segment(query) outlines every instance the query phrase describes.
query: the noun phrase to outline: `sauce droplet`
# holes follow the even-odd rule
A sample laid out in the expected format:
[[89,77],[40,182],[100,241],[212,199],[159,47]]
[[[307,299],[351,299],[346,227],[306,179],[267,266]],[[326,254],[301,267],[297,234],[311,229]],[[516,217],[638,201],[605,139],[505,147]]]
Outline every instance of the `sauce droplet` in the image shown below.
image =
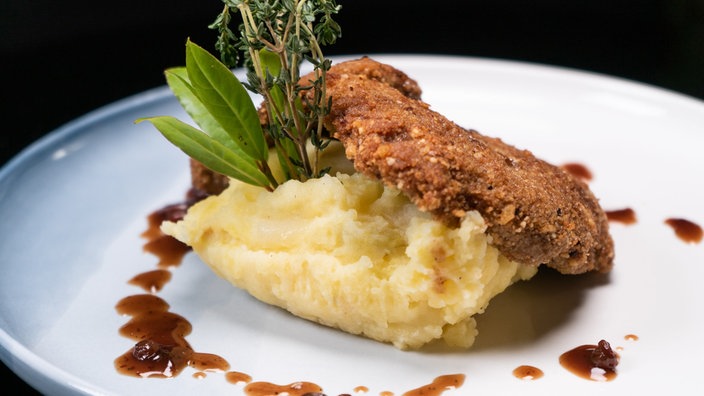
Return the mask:
[[309,393],[318,393],[322,392],[322,388],[314,383],[306,382],[296,382],[286,385],[278,385],[267,382],[253,382],[244,387],[244,391],[247,396],[268,396],[281,394],[285,392],[289,396],[302,396]]
[[186,204],[173,204],[152,212],[147,218],[148,228],[140,235],[148,240],[143,246],[143,250],[154,255],[159,259],[158,266],[161,267],[175,266],[180,264],[186,253],[190,252],[190,247],[170,236],[163,233],[160,228],[161,223],[166,220],[177,220],[183,217],[188,207]]
[[536,367],[528,365],[521,365],[513,370],[513,375],[517,378],[524,380],[535,380],[543,377],[544,374],[543,371]]
[[163,269],[159,269],[151,271],[145,272],[137,275],[128,281],[129,284],[137,286],[150,293],[158,293],[171,279],[172,275],[170,271]]
[[368,387],[364,386],[358,386],[353,389],[355,393],[366,393],[369,391]]
[[639,340],[639,337],[637,335],[633,334],[629,334],[625,336],[624,339],[630,341],[635,341]]
[[605,212],[607,217],[609,221],[618,222],[627,225],[635,224],[637,222],[637,218],[636,214],[634,210],[630,208],[623,208],[625,209],[611,210]]
[[597,381],[612,381],[616,376],[616,367],[618,363],[618,356],[611,348],[608,342],[602,340],[596,345],[582,345],[572,349],[560,355],[559,360],[560,364],[569,371],[582,378]]
[[197,352],[193,352],[191,361],[190,361],[189,365],[194,368],[198,370],[207,371],[214,371],[223,372],[229,369],[230,367],[229,363],[225,359],[218,355],[209,353]]
[[455,389],[460,387],[464,384],[465,376],[464,374],[454,374],[450,375],[444,375],[436,377],[431,383],[406,392],[402,396],[439,396],[447,390]]
[[679,218],[670,218],[665,220],[665,223],[671,227],[675,232],[678,237],[685,242],[690,243],[698,243],[702,241],[704,234],[702,227],[695,223],[685,219]]
[[177,376],[187,366],[192,366],[201,370],[225,370],[229,368],[229,364],[223,359],[216,355],[195,352],[184,337],[191,332],[191,324],[182,316],[169,312],[169,305],[159,297],[149,294],[127,296],[117,304],[116,309],[120,314],[133,316],[131,320],[120,328],[120,334],[137,341],[133,347],[115,360],[114,364],[119,373],[132,376],[166,378]]
[[177,221],[182,219],[192,205],[207,197],[207,193],[195,188],[190,188],[183,202],[167,205],[149,214],[147,218],[148,228],[140,235],[148,241],[143,245],[143,250],[152,254],[159,258],[158,266],[162,267],[175,266],[180,264],[185,254],[191,250],[190,247],[174,238],[163,233],[160,228],[161,223],[165,221]]
[[116,308],[119,314],[134,316],[131,320],[120,328],[120,334],[138,341],[134,347],[116,360],[115,364],[121,374],[145,377],[171,377],[177,375],[188,363],[193,351],[183,337],[191,331],[190,324],[180,316],[168,312],[169,305],[158,297],[150,295],[136,295],[124,298],[117,304]]
[[567,163],[560,166],[565,170],[572,175],[584,181],[591,181],[593,178],[591,171],[585,166],[581,164],[577,163]]
[[144,251],[151,253],[159,258],[158,267],[164,267],[175,266],[180,264],[183,258],[190,250],[189,246],[168,235],[162,235],[147,242],[144,246]]
[[234,384],[243,383],[248,383],[252,381],[252,377],[249,375],[245,373],[234,371],[230,371],[225,374],[225,376],[226,380],[230,383]]

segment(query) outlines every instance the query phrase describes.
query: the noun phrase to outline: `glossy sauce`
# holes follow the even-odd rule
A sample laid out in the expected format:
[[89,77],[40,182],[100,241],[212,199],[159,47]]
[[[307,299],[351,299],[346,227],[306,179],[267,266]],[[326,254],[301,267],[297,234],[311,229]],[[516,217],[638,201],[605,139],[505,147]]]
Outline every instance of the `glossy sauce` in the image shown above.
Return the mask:
[[189,248],[185,245],[171,237],[162,233],[158,226],[165,220],[177,221],[183,217],[190,206],[205,196],[192,189],[188,193],[184,202],[167,206],[150,214],[147,219],[148,228],[140,235],[147,239],[143,249],[159,258],[158,269],[138,274],[127,282],[152,294],[141,294],[125,297],[118,302],[115,308],[119,314],[131,316],[130,320],[119,329],[120,334],[135,341],[135,346],[114,360],[114,365],[120,374],[138,377],[154,377],[165,378],[177,376],[185,367],[191,367],[199,371],[192,375],[198,379],[206,376],[205,371],[226,371],[230,366],[226,360],[215,354],[196,352],[185,339],[192,329],[190,322],[180,315],[170,312],[168,303],[154,294],[160,291],[171,279],[171,272],[161,267],[178,265]]
[[543,371],[536,367],[528,365],[521,365],[513,370],[513,375],[517,378],[524,380],[536,380],[543,377],[544,375]]
[[431,383],[403,393],[403,396],[437,396],[442,394],[447,390],[455,389],[460,387],[464,384],[465,378],[465,374],[455,374],[451,375],[444,375],[436,377]]
[[150,293],[156,293],[162,290],[162,289],[171,279],[172,275],[170,271],[163,269],[158,269],[138,274],[127,282],[132,285],[137,286]]
[[120,334],[138,342],[132,348],[116,359],[114,363],[116,368],[121,374],[139,377],[173,377],[178,375],[185,367],[190,366],[202,371],[207,370],[223,371],[229,369],[229,365],[225,359],[213,354],[195,352],[185,338],[192,331],[192,326],[185,318],[169,311],[169,305],[159,297],[149,294],[126,296],[115,306],[119,314],[132,316],[131,320],[119,329]]
[[140,235],[148,240],[143,246],[143,250],[154,255],[159,259],[158,266],[163,268],[164,267],[179,265],[186,253],[190,252],[190,247],[170,236],[162,233],[160,226],[163,221],[168,220],[176,220],[183,217],[187,209],[187,204],[174,204],[153,212],[147,218],[148,224],[148,228]]
[[233,384],[244,383],[249,383],[252,381],[252,377],[248,374],[235,371],[229,371],[225,373],[225,377],[228,382]]
[[[559,361],[562,366],[572,373],[584,379],[596,381],[610,381],[616,378],[616,367],[619,358],[606,342],[602,340],[598,345],[582,345],[572,349],[560,355]],[[606,343],[606,350],[604,350],[602,343]]]
[[140,235],[148,241],[143,245],[143,250],[152,254],[159,258],[158,266],[162,268],[165,267],[179,265],[187,252],[191,251],[190,247],[170,236],[166,235],[160,230],[160,226],[163,221],[178,221],[184,217],[189,207],[208,196],[205,192],[195,188],[192,188],[187,191],[183,202],[167,205],[149,214],[147,218],[148,228]]
[[627,225],[631,225],[637,223],[637,218],[636,214],[634,210],[630,208],[623,208],[625,209],[611,210],[605,212],[607,217],[609,221],[621,223]]
[[144,250],[157,256],[160,258],[158,265],[162,267],[174,266],[180,264],[184,256],[190,251],[190,247],[171,237],[165,235],[154,239],[144,245]]
[[366,393],[369,391],[368,387],[364,386],[358,386],[353,389],[355,393]]
[[590,170],[585,166],[581,164],[577,163],[567,163],[560,166],[569,173],[578,178],[586,182],[592,180],[593,176]]
[[322,392],[322,388],[314,383],[306,382],[296,382],[286,385],[278,385],[267,382],[251,382],[244,389],[245,394],[249,396],[270,396],[285,393],[290,396],[301,396],[312,393],[314,394]]
[[664,221],[668,225],[674,230],[678,238],[687,243],[699,243],[702,241],[704,233],[701,226],[688,220],[680,218],[669,218]]

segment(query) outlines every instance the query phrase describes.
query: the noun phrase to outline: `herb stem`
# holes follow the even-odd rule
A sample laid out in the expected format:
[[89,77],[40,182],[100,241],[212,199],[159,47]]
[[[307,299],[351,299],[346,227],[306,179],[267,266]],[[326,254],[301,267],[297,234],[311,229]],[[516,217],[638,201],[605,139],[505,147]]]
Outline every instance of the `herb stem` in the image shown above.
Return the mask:
[[265,175],[268,180],[270,184],[264,187],[269,191],[273,191],[278,185],[278,182],[274,176],[269,165],[266,161],[260,161],[258,164],[260,171]]
[[[321,45],[333,43],[340,34],[339,26],[330,17],[341,9],[334,0],[223,0],[226,8],[211,26],[221,32],[216,46],[223,59],[226,54],[231,58],[233,54],[243,51],[248,74],[247,89],[262,96],[267,115],[268,124],[262,128],[271,140],[286,178],[293,178],[303,181],[324,174],[319,169],[320,152],[327,144],[324,138],[323,119],[329,111],[328,98],[325,91],[325,75],[330,63],[323,55]],[[242,20],[239,29],[239,35],[235,36],[227,25],[230,21],[230,11],[238,10]],[[308,59],[314,67],[311,81],[301,81],[301,64]],[[308,143],[313,145],[314,151],[309,155]],[[262,164],[259,169],[269,177],[265,168]]]

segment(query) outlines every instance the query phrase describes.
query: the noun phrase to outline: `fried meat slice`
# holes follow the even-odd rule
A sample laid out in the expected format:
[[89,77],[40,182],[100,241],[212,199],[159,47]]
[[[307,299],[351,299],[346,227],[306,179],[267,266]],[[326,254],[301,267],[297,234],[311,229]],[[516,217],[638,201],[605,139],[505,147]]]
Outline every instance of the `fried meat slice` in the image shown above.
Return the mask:
[[[416,81],[412,79],[405,73],[389,65],[378,62],[366,56],[355,60],[342,62],[333,66],[334,73],[340,75],[354,75],[365,79],[377,81],[393,88],[408,98],[417,99],[421,99],[422,90]],[[300,84],[304,85],[312,79],[312,74],[301,78]]]
[[345,147],[347,157],[353,161],[356,170],[401,190],[420,208],[446,224],[456,226],[467,211],[476,210],[485,218],[493,245],[509,258],[530,265],[544,264],[566,274],[576,274],[594,270],[607,273],[612,267],[614,253],[606,216],[586,184],[561,169],[535,157],[530,151],[518,149],[501,141],[461,127],[433,110],[419,99],[420,91],[414,81],[398,70],[367,58],[334,65],[327,74],[327,92],[332,98],[332,110],[325,120],[325,126]]
[[191,158],[189,159],[191,182],[191,186],[203,192],[208,195],[215,195],[219,194],[226,189],[229,184],[229,178],[222,174],[213,171],[206,167],[201,163],[196,160]]

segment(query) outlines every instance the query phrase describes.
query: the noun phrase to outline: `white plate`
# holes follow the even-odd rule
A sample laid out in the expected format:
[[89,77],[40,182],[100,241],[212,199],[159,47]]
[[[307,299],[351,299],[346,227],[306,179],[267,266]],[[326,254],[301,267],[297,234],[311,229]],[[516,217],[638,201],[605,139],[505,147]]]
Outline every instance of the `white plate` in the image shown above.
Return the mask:
[[[372,396],[387,390],[399,395],[445,374],[466,374],[465,384],[450,394],[555,394],[568,388],[571,394],[619,394],[642,391],[682,394],[699,382],[704,329],[700,306],[703,301],[704,245],[683,243],[663,221],[668,217],[681,217],[704,224],[703,191],[699,178],[704,166],[704,103],[666,91],[598,75],[528,64],[451,57],[377,56],[417,78],[424,90],[424,99],[452,120],[532,151],[555,164],[578,161],[594,173],[591,187],[607,210],[631,207],[639,217],[636,225],[611,224],[618,256],[611,276],[544,277],[514,287],[494,300],[480,320],[477,346],[462,352],[431,351],[409,352],[312,324],[260,303],[216,277],[191,254],[173,273],[173,279],[158,295],[194,325],[188,340],[197,351],[216,353],[229,361],[233,370],[250,374],[253,380],[284,384],[305,380],[320,385],[328,396],[351,392],[364,385]],[[141,251],[148,213],[182,198],[189,184],[186,158],[147,123],[133,124],[138,117],[167,114],[185,117],[166,87],[122,100],[88,115],[48,135],[13,159],[0,173],[0,357],[12,369],[42,392],[53,394],[149,394],[153,395],[240,394],[244,386],[229,384],[220,372],[197,380],[189,367],[175,379],[138,379],[117,374],[112,361],[134,343],[117,332],[127,320],[113,309],[121,298],[142,292],[126,282],[134,275],[156,268],[156,257]],[[602,383],[581,379],[559,366],[558,356],[572,347],[596,342],[601,338],[623,348],[616,380]],[[544,378],[522,382],[511,374],[518,365],[533,365],[544,371]],[[637,342],[624,339],[627,334],[638,335]]]

